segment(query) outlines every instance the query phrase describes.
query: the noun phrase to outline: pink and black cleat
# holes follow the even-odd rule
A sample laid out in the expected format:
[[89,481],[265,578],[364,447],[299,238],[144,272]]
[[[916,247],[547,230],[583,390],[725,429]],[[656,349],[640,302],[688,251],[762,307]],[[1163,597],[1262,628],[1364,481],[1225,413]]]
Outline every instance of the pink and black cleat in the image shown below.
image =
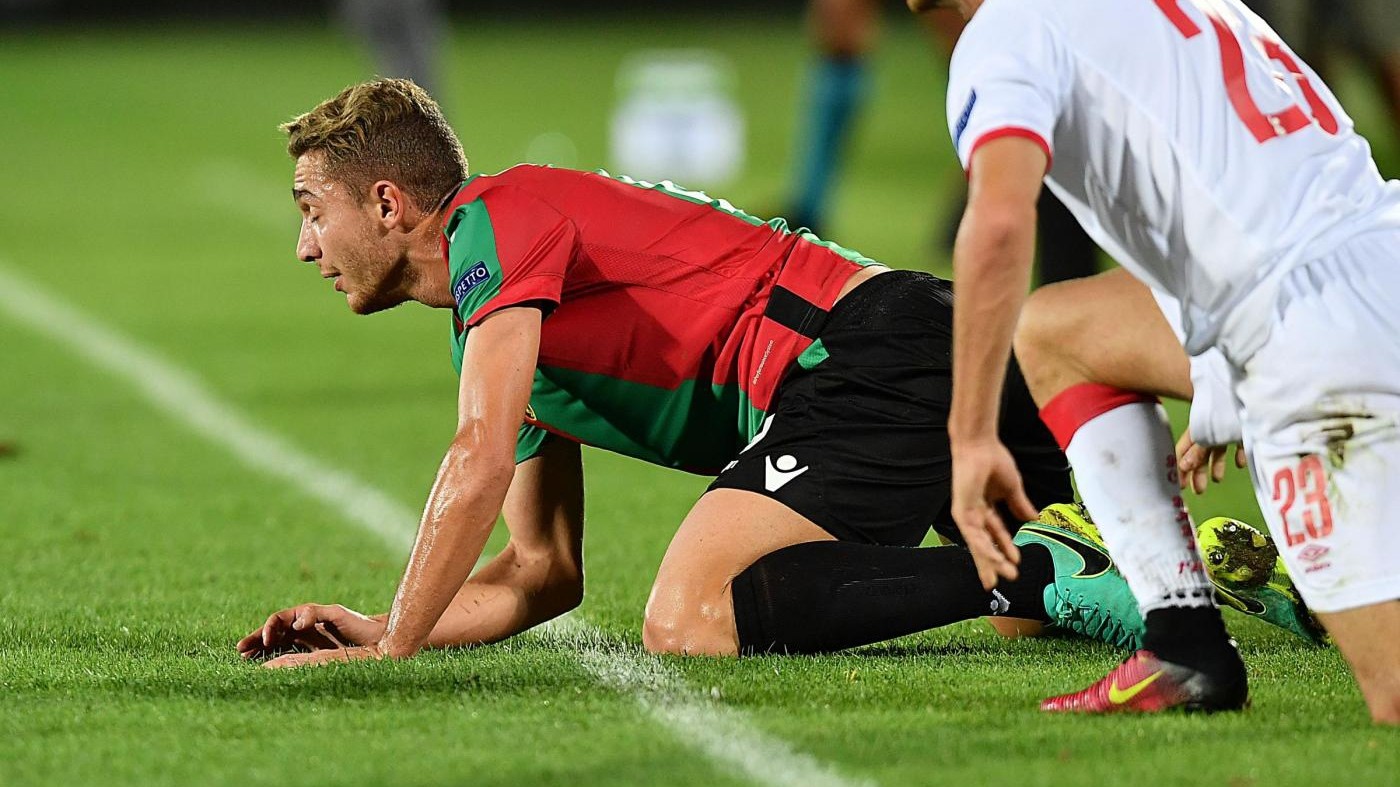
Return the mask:
[[1041,705],[1042,711],[1097,714],[1123,712],[1152,713],[1175,709],[1210,712],[1242,709],[1248,705],[1247,683],[1243,674],[1223,680],[1193,668],[1159,659],[1150,651],[1138,650],[1101,680],[1081,691],[1047,699]]

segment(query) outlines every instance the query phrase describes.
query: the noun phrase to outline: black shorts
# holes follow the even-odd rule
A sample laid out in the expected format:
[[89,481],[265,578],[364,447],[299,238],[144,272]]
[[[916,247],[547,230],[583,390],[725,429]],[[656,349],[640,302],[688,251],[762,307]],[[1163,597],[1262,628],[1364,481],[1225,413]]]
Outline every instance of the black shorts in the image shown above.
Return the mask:
[[[946,428],[951,400],[952,284],[922,272],[890,271],[862,283],[826,313],[811,304],[795,321],[819,342],[787,370],[761,433],[709,487],[747,490],[775,499],[842,540],[885,545],[917,546],[931,527],[954,542],[961,542],[950,514],[951,459]],[[1016,460],[1032,502],[1038,507],[1073,499],[1068,462],[1043,424],[1014,361],[1009,369],[1001,409],[1001,436]]]

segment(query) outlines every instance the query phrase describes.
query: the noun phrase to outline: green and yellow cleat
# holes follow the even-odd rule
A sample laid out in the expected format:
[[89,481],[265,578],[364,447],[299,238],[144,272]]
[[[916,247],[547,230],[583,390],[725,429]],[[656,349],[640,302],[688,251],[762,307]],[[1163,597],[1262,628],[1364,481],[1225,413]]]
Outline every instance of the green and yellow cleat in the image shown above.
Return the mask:
[[1046,588],[1043,599],[1051,624],[1127,650],[1140,649],[1145,628],[1137,602],[1092,524],[1077,506],[1052,506],[1051,509],[1063,509],[1048,515],[1043,512],[1040,520],[1023,525],[1012,541],[1020,547],[1038,543],[1051,553],[1055,574],[1054,583]]
[[1326,632],[1307,607],[1290,578],[1270,536],[1243,522],[1226,517],[1216,517],[1202,522],[1197,529],[1198,544],[1221,604],[1273,624],[1315,645],[1326,645],[1329,641]]
[[[1324,645],[1330,642],[1324,629],[1306,606],[1288,574],[1284,564],[1269,536],[1249,524],[1227,517],[1216,517],[1204,521],[1197,528],[1198,544],[1221,604],[1279,627],[1312,644]],[[1102,547],[1104,543],[1097,527],[1081,503],[1050,505],[1041,512],[1038,522],[1070,531]]]
[[1100,532],[1083,504],[1076,502],[1049,505],[1041,511],[1037,521],[1075,532],[1106,549]]

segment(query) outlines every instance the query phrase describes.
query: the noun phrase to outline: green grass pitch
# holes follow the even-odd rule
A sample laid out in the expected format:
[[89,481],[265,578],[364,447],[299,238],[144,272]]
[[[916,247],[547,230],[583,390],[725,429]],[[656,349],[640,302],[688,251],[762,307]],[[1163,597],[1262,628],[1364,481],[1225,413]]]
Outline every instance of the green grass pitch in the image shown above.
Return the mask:
[[[272,674],[237,660],[232,643],[274,608],[311,599],[379,612],[389,602],[403,557],[288,484],[251,471],[222,448],[182,427],[130,385],[0,311],[0,441],[13,440],[19,452],[0,459],[0,784],[168,784],[391,783],[432,784],[782,783],[781,769],[756,777],[699,748],[684,724],[665,726],[634,693],[600,682],[561,637],[543,632],[472,652],[434,652],[409,662]],[[324,29],[242,29],[0,34],[0,263],[195,375],[266,429],[414,507],[421,502],[452,427],[454,397],[445,316],[413,307],[363,320],[292,254],[296,223],[277,123],[369,72],[358,51]],[[1368,725],[1360,697],[1335,651],[1308,649],[1271,628],[1231,617],[1254,678],[1254,708],[1222,717],[1042,718],[1034,708],[1040,697],[1097,679],[1119,656],[1108,648],[1068,639],[1004,642],[978,621],[832,658],[643,659],[638,631],[650,581],[674,527],[704,482],[595,452],[588,454],[587,597],[581,612],[602,633],[594,647],[676,675],[698,719],[735,718],[850,783],[1256,785],[1394,783],[1400,770],[1400,736]],[[685,24],[461,27],[454,38],[444,101],[478,172],[515,164],[536,136],[560,131],[577,144],[580,166],[602,166],[615,67],[630,48],[710,46],[734,59],[750,130],[750,166],[724,196],[757,213],[772,209],[784,185],[803,47],[796,25]],[[946,254],[931,245],[959,178],[942,121],[942,64],[903,23],[890,31],[880,56],[876,92],[840,190],[832,237],[894,265],[946,270]],[[1196,513],[1258,515],[1239,479],[1197,503]],[[1379,108],[1347,83],[1362,128],[1379,128]],[[1393,164],[1399,145],[1378,132],[1377,149]]]

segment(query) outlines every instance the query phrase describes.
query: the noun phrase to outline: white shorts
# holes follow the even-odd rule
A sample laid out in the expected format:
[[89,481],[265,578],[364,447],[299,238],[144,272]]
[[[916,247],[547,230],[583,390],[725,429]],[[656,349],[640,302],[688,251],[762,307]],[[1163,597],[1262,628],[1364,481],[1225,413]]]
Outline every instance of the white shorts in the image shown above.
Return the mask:
[[1308,604],[1318,612],[1335,612],[1400,598],[1400,232],[1377,233],[1354,239],[1334,253],[1290,272],[1283,281],[1268,341],[1236,370],[1236,394],[1243,407],[1243,430],[1258,502],[1290,573]]

